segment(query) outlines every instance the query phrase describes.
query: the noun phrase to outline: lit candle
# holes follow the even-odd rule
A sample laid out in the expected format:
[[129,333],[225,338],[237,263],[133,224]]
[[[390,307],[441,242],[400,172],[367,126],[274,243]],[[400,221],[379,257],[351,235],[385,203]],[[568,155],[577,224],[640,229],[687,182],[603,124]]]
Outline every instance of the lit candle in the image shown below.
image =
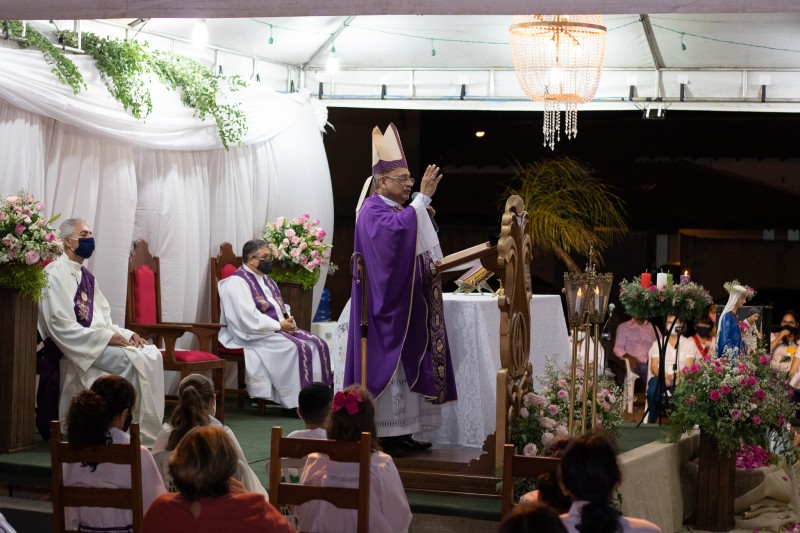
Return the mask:
[[656,285],[657,289],[661,290],[662,289],[666,286],[667,282],[667,274],[662,272],[663,273],[657,273],[656,280]]
[[650,273],[649,272],[645,272],[641,274],[641,287],[644,288],[649,289],[652,283],[652,278]]
[[673,284],[673,274],[671,273],[667,273],[666,281],[666,285],[668,286],[672,286]]
[[580,314],[582,310],[583,296],[582,290],[580,287],[577,292],[575,307],[575,312]]
[[683,275],[680,276],[680,285],[684,285],[688,284],[691,280],[690,281],[690,276],[688,275],[688,271],[685,271]]
[[593,309],[595,312],[600,310],[600,300],[599,287],[595,287],[594,292],[594,309]]

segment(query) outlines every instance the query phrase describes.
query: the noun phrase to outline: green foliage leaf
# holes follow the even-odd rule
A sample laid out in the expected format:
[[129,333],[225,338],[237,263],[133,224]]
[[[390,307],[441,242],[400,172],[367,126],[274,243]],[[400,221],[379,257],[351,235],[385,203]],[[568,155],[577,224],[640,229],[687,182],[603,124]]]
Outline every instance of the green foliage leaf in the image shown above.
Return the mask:
[[532,164],[518,166],[515,177],[504,196],[516,194],[523,199],[530,217],[530,234],[534,250],[554,252],[571,270],[579,270],[570,255],[574,253],[586,254],[592,246],[598,253],[608,247],[614,234],[625,234],[628,230],[623,202],[612,190],[610,186],[595,176],[586,165],[567,157],[545,160]]
[[10,35],[17,39],[20,48],[27,48],[32,45],[39,49],[43,55],[47,63],[53,65],[51,72],[55,75],[61,83],[70,87],[75,95],[82,89],[86,89],[86,85],[82,76],[76,65],[67,57],[61,49],[57,47],[38,31],[30,25],[26,25],[26,36],[22,36],[23,23],[19,21],[7,20]]

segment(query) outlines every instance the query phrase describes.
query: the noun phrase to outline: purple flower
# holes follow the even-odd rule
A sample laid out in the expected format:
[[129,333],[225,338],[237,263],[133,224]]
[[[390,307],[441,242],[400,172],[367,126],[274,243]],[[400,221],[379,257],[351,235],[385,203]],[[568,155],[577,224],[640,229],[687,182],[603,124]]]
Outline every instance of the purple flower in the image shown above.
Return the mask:
[[715,389],[713,390],[712,390],[709,396],[712,401],[718,401],[720,397],[720,393],[719,390]]

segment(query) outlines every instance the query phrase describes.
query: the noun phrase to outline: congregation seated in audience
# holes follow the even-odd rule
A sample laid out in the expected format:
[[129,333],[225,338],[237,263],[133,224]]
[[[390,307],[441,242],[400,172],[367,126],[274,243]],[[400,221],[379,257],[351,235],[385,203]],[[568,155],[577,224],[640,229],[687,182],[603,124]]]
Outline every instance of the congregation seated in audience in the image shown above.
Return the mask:
[[[520,504],[542,502],[553,508],[556,512],[561,513],[569,511],[571,503],[569,496],[564,493],[555,474],[545,473],[537,477],[536,490],[527,493],[520,498]],[[543,457],[550,457],[561,458],[572,439],[569,435],[564,435],[553,438],[545,447]]]
[[327,439],[327,433],[326,429],[330,412],[333,395],[332,389],[329,385],[319,382],[312,382],[301,389],[298,398],[297,414],[304,422],[304,429],[296,430],[290,433],[286,438]]
[[166,482],[171,491],[175,489],[165,468],[170,455],[177,446],[183,436],[191,429],[198,426],[216,426],[222,428],[229,437],[236,453],[238,466],[235,477],[244,484],[247,491],[267,495],[266,491],[251,468],[234,434],[228,426],[224,426],[214,417],[216,409],[216,395],[214,391],[213,382],[208,378],[200,374],[190,374],[180,382],[178,387],[179,401],[171,416],[169,424],[165,424],[156,439],[152,452],[160,466]]
[[[408,531],[412,516],[400,477],[392,458],[379,450],[375,424],[375,407],[370,394],[359,386],[350,386],[334,395],[327,435],[333,440],[359,441],[362,432],[369,432],[372,436],[373,452],[371,458],[369,530],[374,533],[396,533]],[[357,510],[340,509],[327,502],[316,500],[299,505],[295,510],[302,531],[313,531],[319,533],[350,533],[356,530]],[[326,454],[309,454],[301,480],[302,484],[324,486],[355,487],[358,481],[358,464],[330,461]]]
[[[71,448],[78,450],[101,444],[129,444],[129,437],[127,433],[132,419],[132,413],[135,403],[136,391],[131,383],[119,376],[106,375],[96,379],[90,390],[82,390],[70,403],[67,420],[67,436]],[[63,484],[67,486],[131,488],[130,466],[107,463],[92,464],[69,463],[63,466]],[[107,531],[116,532],[133,531],[131,510],[110,508],[82,508],[67,508],[65,512],[66,524],[69,529],[85,531]],[[143,513],[147,510],[155,498],[167,491],[153,457],[146,447],[141,446],[142,503]]]
[[154,501],[144,518],[143,533],[169,533],[265,532],[288,533],[293,531],[286,520],[267,500],[262,494],[249,492],[233,476],[238,466],[237,452],[232,441],[223,429],[217,426],[206,425],[195,427],[185,434],[176,447],[169,462],[169,471],[179,492],[163,494]]
[[615,489],[621,481],[621,473],[617,460],[616,444],[608,434],[597,431],[590,431],[574,438],[565,451],[561,463],[561,482],[573,501],[568,513],[560,515],[568,533],[654,533],[662,531],[656,525],[646,520],[622,516],[612,504],[611,500]]

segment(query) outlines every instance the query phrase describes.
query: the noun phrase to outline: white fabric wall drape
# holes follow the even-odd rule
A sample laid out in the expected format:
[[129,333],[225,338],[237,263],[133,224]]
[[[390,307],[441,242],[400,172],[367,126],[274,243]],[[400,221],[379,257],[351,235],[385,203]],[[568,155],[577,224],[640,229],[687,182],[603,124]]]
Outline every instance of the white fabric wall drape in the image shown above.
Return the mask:
[[[123,323],[128,257],[133,239],[146,239],[153,254],[161,258],[163,319],[169,321],[207,321],[209,317],[209,256],[217,254],[222,241],[232,242],[235,250],[262,231],[266,221],[309,213],[330,233],[325,240],[331,243],[334,212],[329,170],[320,132],[327,118],[326,109],[306,94],[283,95],[257,85],[235,94],[247,116],[250,131],[243,144],[226,151],[219,147],[214,123],[197,121],[178,101],[176,95],[153,85],[154,112],[144,123],[126,115],[101,84],[87,57],[75,57],[89,85],[89,90],[76,96],[59,84],[37,51],[0,49],[0,60],[14,76],[0,76],[0,195],[13,194],[23,187],[45,201],[48,216],[60,212],[62,220],[74,216],[84,216],[96,232],[97,250],[89,263],[111,305],[114,321]],[[315,290],[316,303],[324,283],[324,274]]]

